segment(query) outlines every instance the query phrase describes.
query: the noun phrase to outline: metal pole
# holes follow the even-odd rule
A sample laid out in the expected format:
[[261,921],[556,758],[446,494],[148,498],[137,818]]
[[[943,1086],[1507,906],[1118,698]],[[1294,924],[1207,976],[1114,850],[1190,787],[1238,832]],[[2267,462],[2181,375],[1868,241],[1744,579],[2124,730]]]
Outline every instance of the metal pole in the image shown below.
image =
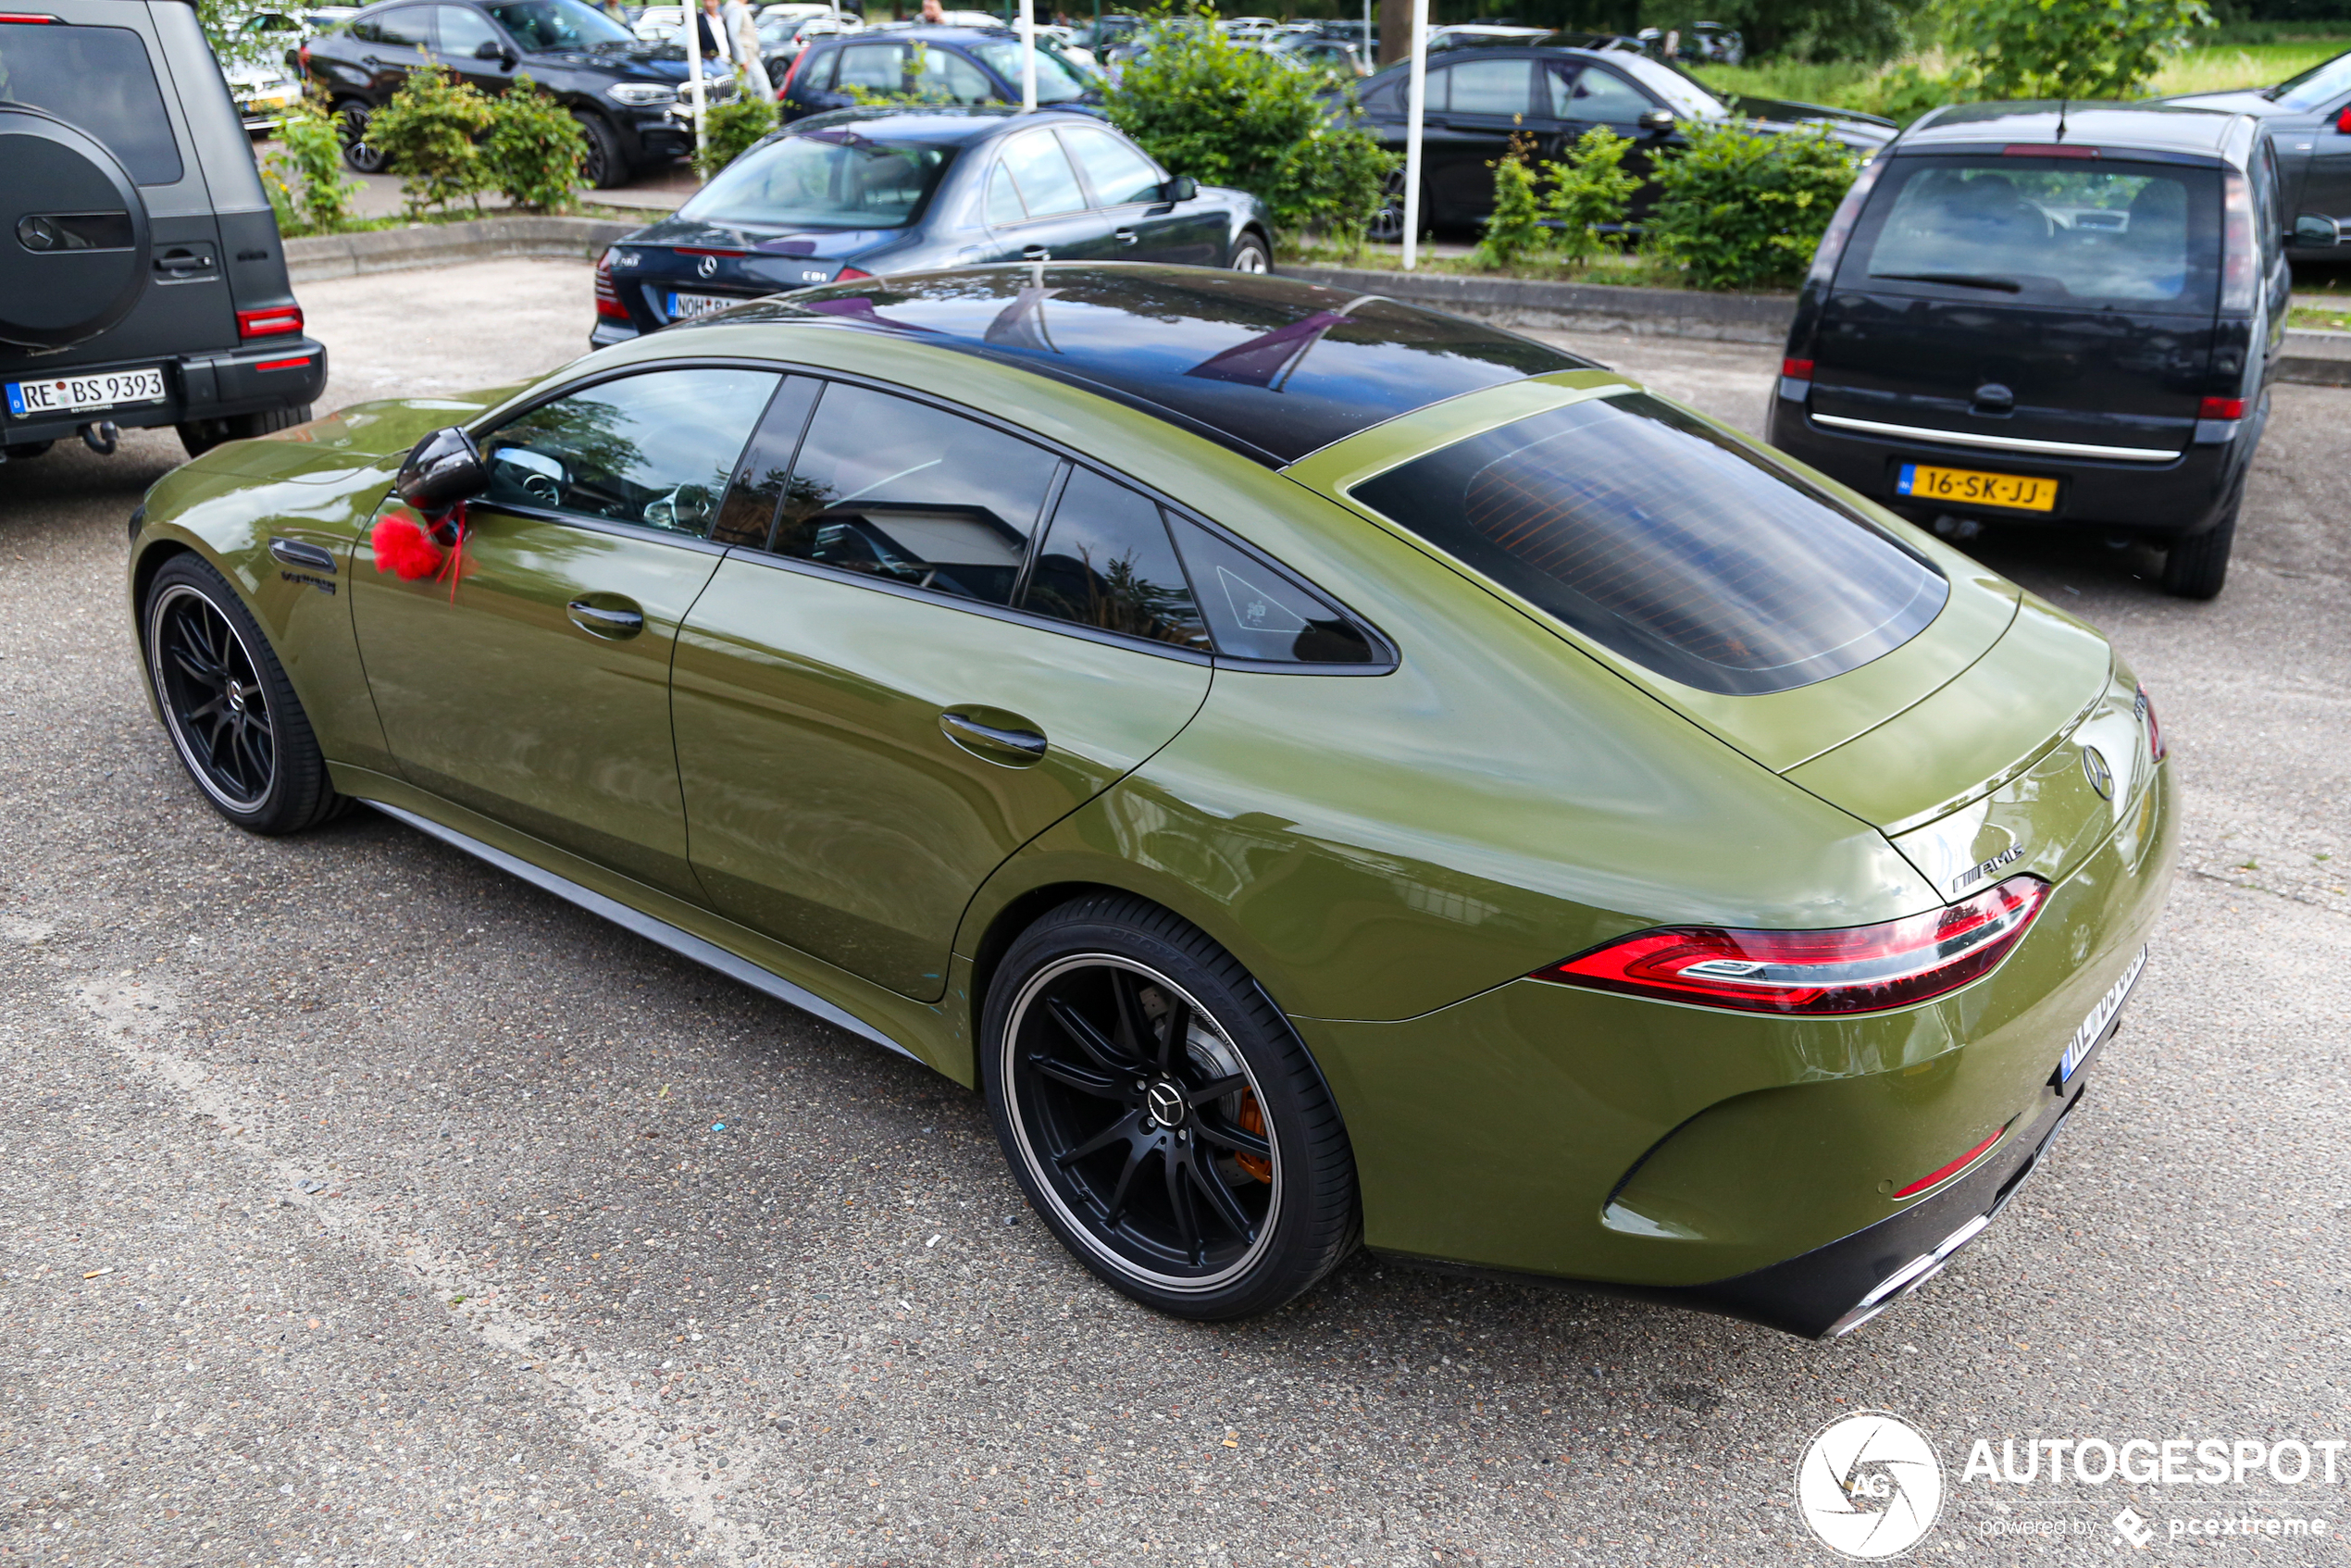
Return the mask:
[[1019,19],[1019,32],[1023,54],[1022,86],[1022,112],[1034,112],[1037,106],[1036,61],[1034,0],[1020,0]]
[[1401,266],[1403,270],[1412,271],[1416,265],[1424,109],[1425,63],[1428,0],[1413,0],[1408,87],[1408,114]]
[[1363,18],[1363,31],[1362,38],[1360,59],[1373,69],[1376,69],[1377,54],[1373,44],[1373,27],[1374,18],[1373,0],[1364,0]]
[[702,147],[704,131],[705,102],[699,40],[701,14],[701,0],[684,0],[683,7],[685,38],[692,125],[696,152]]

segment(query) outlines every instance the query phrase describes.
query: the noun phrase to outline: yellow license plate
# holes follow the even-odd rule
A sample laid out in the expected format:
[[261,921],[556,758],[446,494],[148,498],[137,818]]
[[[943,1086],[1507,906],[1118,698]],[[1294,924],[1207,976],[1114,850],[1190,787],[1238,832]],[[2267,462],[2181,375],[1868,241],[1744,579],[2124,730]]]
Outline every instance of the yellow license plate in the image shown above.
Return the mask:
[[2056,479],[1920,465],[1905,464],[1899,468],[1896,489],[1899,495],[1967,504],[2043,512],[2054,510],[2059,486]]

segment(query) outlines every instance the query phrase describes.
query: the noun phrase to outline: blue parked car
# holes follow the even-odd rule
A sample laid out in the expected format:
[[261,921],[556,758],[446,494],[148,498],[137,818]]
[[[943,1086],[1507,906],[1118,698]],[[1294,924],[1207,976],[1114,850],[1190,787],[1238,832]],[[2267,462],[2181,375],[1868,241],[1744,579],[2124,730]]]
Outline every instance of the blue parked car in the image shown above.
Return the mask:
[[1154,262],[1266,272],[1272,253],[1270,222],[1255,196],[1170,175],[1115,129],[1078,113],[877,106],[805,119],[748,150],[669,218],[617,241],[597,264],[595,347],[767,295],[846,279],[999,262],[1064,260]]
[[[1019,37],[1009,29],[918,25],[911,27],[885,27],[814,41],[795,59],[778,89],[779,109],[786,122],[857,104],[856,92],[910,94],[925,102],[954,106],[998,104],[1016,106],[1022,101],[1022,56]],[[1091,72],[1059,55],[1055,46],[1040,40],[1036,48],[1037,103],[1040,108],[1060,107],[1100,115],[1101,83]]]

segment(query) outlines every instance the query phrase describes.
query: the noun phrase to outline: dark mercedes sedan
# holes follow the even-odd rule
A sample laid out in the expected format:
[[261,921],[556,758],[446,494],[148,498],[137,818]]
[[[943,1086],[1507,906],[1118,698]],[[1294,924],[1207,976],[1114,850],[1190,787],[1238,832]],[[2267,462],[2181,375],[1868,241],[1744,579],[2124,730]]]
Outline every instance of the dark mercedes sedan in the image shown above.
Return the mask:
[[1059,111],[1023,115],[1001,108],[876,107],[845,110],[802,121],[745,153],[669,218],[618,241],[598,263],[593,344],[599,347],[768,294],[842,280],[1004,261],[1150,261],[1264,273],[1271,258],[1270,222],[1255,196],[1170,175],[1121,133],[1090,117]]
[[1863,170],[1826,232],[1800,297],[1768,425],[1773,444],[1913,520],[1964,538],[1984,521],[2086,532],[2164,549],[2163,587],[2183,597],[2211,598],[2224,580],[2247,473],[2265,424],[2291,288],[2283,245],[2295,231],[2332,247],[2337,226],[2325,217],[2296,222],[2283,198],[2271,145],[2247,116],[2191,108],[2046,103],[1965,105],[1929,114]]

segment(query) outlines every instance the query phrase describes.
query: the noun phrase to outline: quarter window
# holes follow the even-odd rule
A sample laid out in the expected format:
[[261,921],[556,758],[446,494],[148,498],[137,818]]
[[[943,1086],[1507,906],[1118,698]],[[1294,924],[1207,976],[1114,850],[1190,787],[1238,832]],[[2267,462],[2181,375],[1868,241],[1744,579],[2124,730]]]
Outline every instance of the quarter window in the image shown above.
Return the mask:
[[1072,472],[1031,571],[1021,607],[1053,619],[1161,643],[1208,652],[1210,640],[1158,506],[1146,497],[1083,468]]
[[115,155],[135,183],[147,187],[179,182],[184,170],[143,39],[126,28],[0,22],[0,99],[44,110],[90,134]]
[[1655,106],[1643,93],[1612,73],[1598,68],[1585,68],[1572,74],[1557,68],[1547,73],[1550,118],[1601,124],[1632,124]]
[[879,93],[897,93],[904,91],[905,57],[903,44],[859,44],[845,48],[841,54],[837,87],[841,91],[859,88]]
[[492,476],[484,501],[705,536],[748,434],[780,379],[772,373],[722,368],[692,368],[650,372],[609,381],[541,405],[503,427],[482,444]]
[[465,6],[443,6],[437,7],[441,54],[450,59],[469,59],[480,57],[479,51],[485,45],[501,44],[497,32],[481,14]]
[[1514,117],[1523,116],[1528,108],[1528,62],[1523,59],[1468,60],[1453,65],[1444,73],[1449,80],[1449,113]]
[[1002,155],[1002,166],[1011,170],[1029,217],[1036,218],[1082,211],[1086,204],[1076,176],[1058,141],[1051,131],[1033,131],[1009,139]]
[[1379,657],[1365,634],[1333,605],[1285,572],[1204,529],[1176,518],[1175,532],[1218,653],[1226,658],[1288,664],[1368,664]]
[[1064,131],[1064,139],[1083,168],[1099,205],[1108,206],[1153,202],[1161,198],[1163,182],[1159,172],[1140,152],[1110,132],[1087,129]]
[[1026,216],[1017,189],[1007,168],[1000,162],[990,173],[987,194],[985,216],[990,225],[1011,225],[1025,221]]
[[772,548],[778,554],[980,603],[1010,604],[1059,461],[1052,454],[988,426],[914,401],[837,382],[825,388],[784,495]]

